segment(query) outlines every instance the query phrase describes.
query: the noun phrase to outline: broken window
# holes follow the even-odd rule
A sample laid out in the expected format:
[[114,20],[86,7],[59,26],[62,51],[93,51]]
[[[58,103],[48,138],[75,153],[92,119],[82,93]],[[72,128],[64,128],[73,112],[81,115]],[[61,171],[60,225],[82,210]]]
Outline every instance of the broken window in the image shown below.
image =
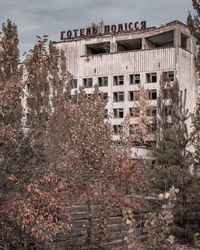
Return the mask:
[[124,92],[114,92],[113,95],[113,101],[115,102],[119,102],[124,101]]
[[133,39],[123,40],[117,41],[117,51],[119,52],[124,51],[137,50],[141,50],[142,48],[142,39],[140,38],[138,39]]
[[181,46],[183,49],[187,49],[187,42],[188,38],[185,34],[181,33]]
[[98,86],[101,87],[108,86],[108,77],[98,77]]
[[87,78],[83,79],[83,84],[84,88],[89,88],[93,87],[93,79],[91,78]]
[[113,109],[113,118],[123,118],[124,114],[123,108],[118,108],[120,109]]
[[135,84],[139,84],[140,82],[140,74],[133,74],[129,76],[130,78],[129,77],[130,83],[130,85]]
[[135,101],[139,100],[139,91],[129,91],[129,101]]
[[71,80],[70,85],[72,89],[77,88],[77,79],[72,79],[72,82]]
[[157,90],[155,89],[151,89],[153,90],[149,90],[149,100],[156,100],[157,98]]
[[87,44],[86,47],[87,51],[87,55],[91,55],[100,54],[109,53],[110,51],[110,42],[102,42],[104,43],[91,44]]
[[157,81],[157,73],[146,73],[146,83],[156,83]]
[[131,117],[139,117],[140,116],[140,112],[139,108],[133,107],[131,108],[129,108],[129,113]]
[[113,131],[114,135],[119,135],[122,128],[122,126],[120,125],[113,125]]
[[123,85],[124,83],[124,76],[122,75],[118,75],[120,76],[114,76],[113,78],[114,82],[114,86],[119,85]]
[[164,78],[165,79],[169,80],[170,81],[174,81],[174,71],[166,71],[168,72],[163,72]]

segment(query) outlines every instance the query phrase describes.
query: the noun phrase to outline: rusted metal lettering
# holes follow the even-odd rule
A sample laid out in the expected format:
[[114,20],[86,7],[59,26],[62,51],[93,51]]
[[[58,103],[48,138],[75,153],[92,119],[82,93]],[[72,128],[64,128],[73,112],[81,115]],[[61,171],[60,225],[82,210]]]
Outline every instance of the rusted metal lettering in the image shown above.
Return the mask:
[[72,36],[72,32],[73,31],[69,30],[67,32],[67,38],[71,38]]
[[64,37],[65,31],[62,31],[61,34],[61,40],[64,40]]
[[139,30],[139,22],[135,22],[134,26],[136,31]]
[[78,29],[74,29],[73,31],[74,33],[74,37],[78,37]]
[[123,32],[123,24],[118,24],[118,32]]
[[[134,24],[133,22],[115,25],[109,26],[111,25],[104,25],[104,29],[102,33],[101,31],[101,35],[110,35],[118,33],[140,31],[142,31],[146,29],[146,21],[143,21],[139,23],[137,20]],[[72,31],[70,30],[61,32],[61,40],[74,39],[86,37],[89,37],[99,35],[98,31],[96,27],[87,27],[89,28],[75,29]]]
[[91,28],[90,27],[86,29],[86,36],[91,36]]
[[97,30],[95,27],[93,27],[92,32],[93,35],[96,35],[98,31]]
[[111,27],[111,31],[114,33],[116,33],[117,27],[116,25],[112,25]]
[[80,30],[80,37],[83,37],[84,35],[84,33],[85,29],[83,28],[81,29]]
[[141,24],[141,30],[145,30],[146,28],[146,21],[142,21]]
[[109,34],[110,32],[110,25],[105,25],[104,28],[104,32],[105,34]]
[[129,24],[128,26],[129,30],[133,30],[133,23],[131,23],[133,22],[129,23]]
[[125,30],[127,33],[128,29],[128,24],[126,22],[124,26],[125,26]]

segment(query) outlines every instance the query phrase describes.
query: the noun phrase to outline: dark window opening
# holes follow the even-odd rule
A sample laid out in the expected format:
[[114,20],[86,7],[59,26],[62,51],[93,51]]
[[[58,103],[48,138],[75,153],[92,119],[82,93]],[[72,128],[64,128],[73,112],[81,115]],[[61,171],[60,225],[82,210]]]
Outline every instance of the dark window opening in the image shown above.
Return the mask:
[[148,49],[164,47],[170,47],[174,46],[174,30],[170,30],[172,31],[165,32],[155,35],[149,37],[145,39],[148,47]]
[[152,115],[154,118],[157,114],[157,107],[153,107],[152,110]]
[[172,112],[172,106],[170,105],[165,106],[165,110],[164,108],[165,114],[167,116],[171,116]]
[[181,34],[181,47],[186,50],[187,48],[187,43],[188,37],[182,33]]
[[104,43],[90,44],[86,45],[87,51],[87,55],[91,55],[100,54],[109,53],[110,51],[110,43],[108,42],[102,42]]
[[163,72],[164,78],[165,79],[170,81],[174,81],[174,71],[166,71],[168,72]]
[[163,98],[166,99],[172,99],[172,89],[168,88],[169,89],[164,89]]
[[105,109],[104,118],[107,119],[108,117],[108,109]]
[[103,94],[103,99],[106,100],[108,99],[108,94],[109,93],[105,92]]
[[156,123],[151,123],[153,124],[149,124],[147,125],[148,129],[148,132],[151,133],[155,133],[157,129],[157,127]]
[[156,83],[157,81],[157,73],[147,73],[146,76],[146,82],[149,83]]
[[114,135],[119,135],[121,131],[122,127],[121,125],[114,125],[113,127],[113,131]]
[[70,85],[72,89],[77,88],[77,79],[72,79],[71,83],[70,84]]
[[83,79],[83,84],[84,88],[89,88],[93,87],[93,79],[91,78],[87,78]]
[[98,86],[101,87],[108,86],[108,77],[99,77],[98,80]]
[[26,88],[27,93],[31,92],[30,91],[30,83],[28,82],[27,81]]
[[140,112],[139,108],[132,107],[134,108],[129,108],[129,113],[131,117],[139,117],[140,116]]
[[139,84],[140,82],[140,74],[133,74],[129,76],[130,78],[130,85],[135,84]]
[[124,51],[137,50],[141,50],[142,48],[142,40],[141,38],[139,39],[131,39],[119,41],[117,41],[117,51],[119,52]]
[[151,117],[155,117],[157,114],[157,107],[155,106],[151,107],[149,107],[146,112],[147,116]]
[[157,98],[157,90],[155,89],[151,90],[149,90],[149,100],[156,100]]
[[124,92],[114,92],[113,95],[113,101],[116,102],[120,102],[124,101]]
[[129,91],[129,101],[135,101],[139,100],[139,91]]
[[122,75],[118,76],[114,76],[113,78],[114,82],[114,86],[119,85],[123,85],[124,83],[124,76]]
[[113,109],[113,118],[123,118],[124,115],[123,108],[118,108],[120,109]]

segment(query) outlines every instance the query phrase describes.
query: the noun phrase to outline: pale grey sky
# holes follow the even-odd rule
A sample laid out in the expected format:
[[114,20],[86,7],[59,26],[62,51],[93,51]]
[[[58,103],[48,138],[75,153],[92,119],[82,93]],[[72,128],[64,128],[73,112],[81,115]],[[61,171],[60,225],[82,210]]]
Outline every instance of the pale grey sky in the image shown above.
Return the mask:
[[146,20],[148,27],[153,26],[159,27],[160,25],[165,24],[174,20],[178,20],[185,23],[188,14],[188,10],[192,10],[192,0],[75,0],[0,0],[0,25],[9,18],[18,25],[20,44],[20,49],[21,53],[26,52],[33,47],[37,39],[35,35],[48,35],[50,40],[59,41],[60,39],[60,32],[65,30],[85,28],[91,25],[91,23],[97,23],[102,20],[103,20],[105,24],[116,24],[128,22],[132,22]]

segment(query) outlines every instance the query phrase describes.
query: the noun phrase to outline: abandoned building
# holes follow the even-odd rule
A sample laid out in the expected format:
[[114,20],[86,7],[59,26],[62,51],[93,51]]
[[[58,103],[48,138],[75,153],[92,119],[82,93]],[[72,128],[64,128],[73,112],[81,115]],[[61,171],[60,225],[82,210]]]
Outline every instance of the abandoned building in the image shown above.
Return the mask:
[[[74,90],[84,85],[87,94],[90,95],[93,91],[94,84],[97,84],[108,100],[107,109],[107,113],[111,116],[114,138],[118,137],[121,124],[128,113],[133,120],[132,108],[134,101],[137,101],[136,95],[139,83],[143,84],[145,89],[148,89],[152,107],[152,111],[147,115],[155,116],[161,76],[163,72],[168,75],[171,82],[173,82],[175,78],[179,81],[180,89],[186,91],[186,107],[190,112],[194,111],[197,99],[198,89],[194,63],[194,57],[196,49],[196,40],[191,34],[187,26],[179,21],[174,21],[162,26],[158,28],[154,27],[146,28],[146,21],[134,23],[106,26],[105,31],[97,31],[92,33],[90,29],[86,29],[74,30],[74,37],[72,31],[61,32],[61,42],[53,42],[57,48],[65,51],[67,63],[67,69],[73,76],[73,82],[72,86]],[[145,148],[139,147],[132,149],[139,154],[143,155]],[[188,124],[188,129],[190,130],[191,121],[189,119]]]

